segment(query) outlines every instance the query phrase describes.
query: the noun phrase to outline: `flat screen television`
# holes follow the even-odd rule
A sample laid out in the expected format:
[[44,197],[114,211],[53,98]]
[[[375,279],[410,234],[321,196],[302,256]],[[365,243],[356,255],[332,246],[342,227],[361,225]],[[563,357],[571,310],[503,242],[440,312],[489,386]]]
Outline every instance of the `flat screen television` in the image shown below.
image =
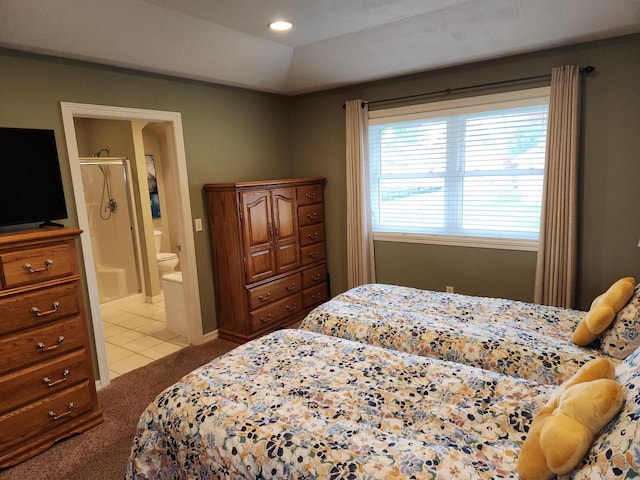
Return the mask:
[[51,221],[68,218],[54,131],[42,129],[0,128],[0,226],[45,222],[39,226],[58,225]]

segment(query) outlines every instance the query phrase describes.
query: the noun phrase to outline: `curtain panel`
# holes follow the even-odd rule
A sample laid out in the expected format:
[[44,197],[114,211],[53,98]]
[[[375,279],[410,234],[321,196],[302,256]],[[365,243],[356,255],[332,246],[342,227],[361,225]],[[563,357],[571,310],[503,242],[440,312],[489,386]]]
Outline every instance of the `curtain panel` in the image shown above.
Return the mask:
[[574,309],[577,271],[577,223],[580,98],[580,67],[575,65],[552,68],[549,110],[545,173],[534,299],[536,303]]
[[345,105],[346,143],[347,236],[347,274],[348,288],[376,281],[373,239],[371,224],[371,217],[368,169],[368,107],[365,101],[357,99],[347,101]]

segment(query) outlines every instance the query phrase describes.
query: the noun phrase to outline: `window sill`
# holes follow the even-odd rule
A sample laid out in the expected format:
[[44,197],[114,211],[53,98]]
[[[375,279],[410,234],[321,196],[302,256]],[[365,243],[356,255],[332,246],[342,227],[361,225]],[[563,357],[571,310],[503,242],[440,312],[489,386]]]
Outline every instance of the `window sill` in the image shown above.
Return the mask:
[[380,241],[406,243],[414,243],[481,248],[527,251],[538,251],[538,240],[533,240],[503,239],[499,238],[476,237],[468,236],[453,236],[418,234],[388,233],[378,232],[373,234],[374,241]]

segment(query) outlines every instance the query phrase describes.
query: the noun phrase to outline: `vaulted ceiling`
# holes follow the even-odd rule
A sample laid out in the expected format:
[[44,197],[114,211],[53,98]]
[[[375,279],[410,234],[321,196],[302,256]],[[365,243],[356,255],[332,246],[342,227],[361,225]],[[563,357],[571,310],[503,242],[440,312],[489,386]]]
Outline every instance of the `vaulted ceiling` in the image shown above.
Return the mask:
[[[0,0],[0,46],[51,55],[288,95],[314,91],[585,41],[606,38],[640,31],[640,0],[107,0]],[[266,25],[274,19],[287,19],[295,25],[290,32],[271,32]]]

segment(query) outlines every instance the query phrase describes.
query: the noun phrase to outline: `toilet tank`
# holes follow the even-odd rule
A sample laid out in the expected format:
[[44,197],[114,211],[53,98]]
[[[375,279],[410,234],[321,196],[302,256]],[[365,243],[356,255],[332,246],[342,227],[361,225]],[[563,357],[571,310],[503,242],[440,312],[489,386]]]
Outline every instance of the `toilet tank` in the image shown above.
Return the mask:
[[156,253],[161,252],[161,243],[162,231],[160,230],[154,230],[154,237],[155,247]]

